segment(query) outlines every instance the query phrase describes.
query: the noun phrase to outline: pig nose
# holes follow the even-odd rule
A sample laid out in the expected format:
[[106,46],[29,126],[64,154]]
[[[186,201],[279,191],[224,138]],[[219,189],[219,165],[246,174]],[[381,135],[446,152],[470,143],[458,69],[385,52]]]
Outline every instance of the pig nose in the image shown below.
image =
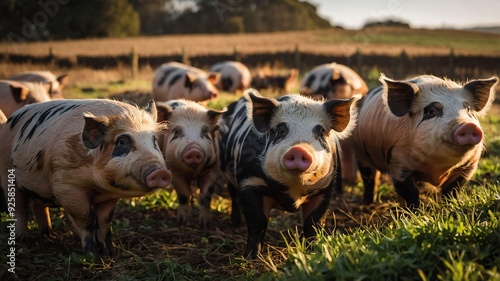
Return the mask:
[[144,180],[148,188],[152,189],[159,188],[163,188],[167,187],[170,183],[172,177],[171,172],[164,167],[159,166],[155,166],[146,171],[146,172],[144,176]]
[[218,97],[218,93],[216,92],[211,92],[211,99],[216,99]]
[[312,163],[312,155],[306,149],[301,146],[294,146],[287,151],[284,155],[282,161],[285,168],[289,170],[298,170],[302,172],[306,171],[310,167]]
[[472,123],[466,123],[459,125],[459,126],[455,131],[453,135],[455,141],[460,145],[475,145],[481,142],[483,137],[483,133],[482,131],[476,124]]
[[183,156],[183,161],[187,164],[191,165],[192,164],[201,164],[203,161],[203,155],[199,149],[197,148],[190,148]]

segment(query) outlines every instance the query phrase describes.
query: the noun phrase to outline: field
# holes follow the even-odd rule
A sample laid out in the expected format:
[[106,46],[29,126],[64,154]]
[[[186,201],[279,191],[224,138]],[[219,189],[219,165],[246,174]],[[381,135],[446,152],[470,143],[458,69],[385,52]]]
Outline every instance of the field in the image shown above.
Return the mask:
[[[51,209],[55,237],[40,237],[34,221],[30,221],[29,242],[17,246],[16,275],[7,272],[6,242],[0,245],[1,258],[0,279],[7,280],[299,280],[500,280],[500,104],[496,103],[481,123],[485,133],[486,151],[471,183],[460,191],[458,199],[436,202],[432,188],[426,188],[423,196],[426,206],[413,214],[399,207],[397,197],[389,180],[381,186],[378,203],[370,206],[362,205],[362,184],[346,187],[344,194],[334,194],[325,226],[312,250],[306,250],[296,234],[301,225],[301,215],[273,210],[266,237],[267,246],[258,260],[247,261],[241,257],[246,241],[246,226],[232,227],[230,220],[230,199],[223,189],[212,202],[212,224],[205,234],[197,224],[198,211],[195,203],[188,225],[176,225],[177,196],[171,188],[140,198],[121,200],[114,215],[113,238],[119,256],[113,259],[104,257],[92,260],[90,256],[82,254],[80,243],[62,209]],[[277,34],[151,37],[49,42],[26,44],[1,44],[0,52],[46,55],[49,48],[58,56],[119,54],[128,53],[134,45],[143,54],[177,53],[183,47],[191,54],[207,52],[232,53],[236,45],[240,52],[272,51],[294,48],[296,44],[316,52],[354,52],[360,48],[362,52],[398,54],[404,49],[410,54],[447,54],[452,47],[456,53],[500,56],[500,36],[459,31],[439,31],[415,30],[409,35],[398,29],[391,30],[294,32]],[[0,77],[31,69],[49,68],[57,74],[70,72],[70,82],[64,90],[67,98],[120,98],[144,105],[150,97],[150,85],[154,72],[151,67],[143,66],[134,80],[128,68],[93,70],[85,68],[69,69],[29,64],[22,65],[0,62]],[[220,108],[239,97],[223,93],[219,101],[207,104],[213,108]],[[371,77],[370,86],[377,84],[378,73],[363,73],[362,77]],[[8,234],[5,225],[0,231],[0,241],[7,241]],[[8,218],[2,214],[2,223]],[[269,96],[277,93],[263,92]]]

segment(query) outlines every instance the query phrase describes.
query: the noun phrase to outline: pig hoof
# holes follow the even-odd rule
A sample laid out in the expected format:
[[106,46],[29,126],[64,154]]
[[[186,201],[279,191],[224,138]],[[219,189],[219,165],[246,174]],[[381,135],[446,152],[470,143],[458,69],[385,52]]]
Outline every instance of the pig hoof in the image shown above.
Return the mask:
[[186,205],[179,205],[178,209],[177,210],[177,221],[179,225],[185,224],[187,223],[190,211],[190,208]]

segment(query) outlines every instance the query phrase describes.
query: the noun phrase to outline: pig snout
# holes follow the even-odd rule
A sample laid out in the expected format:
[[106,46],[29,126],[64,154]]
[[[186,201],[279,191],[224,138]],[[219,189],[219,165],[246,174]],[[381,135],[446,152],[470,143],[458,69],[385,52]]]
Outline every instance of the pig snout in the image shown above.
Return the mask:
[[453,133],[453,139],[457,144],[462,145],[474,145],[478,144],[482,141],[483,135],[481,128],[479,128],[476,124],[472,123],[463,123],[465,124],[460,124],[456,127],[454,132]]
[[148,169],[144,174],[143,178],[148,188],[154,189],[157,188],[163,188],[167,187],[170,183],[172,177],[171,172],[164,167],[157,165]]
[[285,168],[289,170],[297,170],[303,172],[307,170],[311,165],[313,161],[313,158],[309,151],[301,146],[294,146],[285,153],[283,157],[282,162]]
[[204,159],[204,156],[201,150],[196,146],[189,146],[185,151],[182,156],[183,161],[187,164],[190,165],[198,165],[202,163]]

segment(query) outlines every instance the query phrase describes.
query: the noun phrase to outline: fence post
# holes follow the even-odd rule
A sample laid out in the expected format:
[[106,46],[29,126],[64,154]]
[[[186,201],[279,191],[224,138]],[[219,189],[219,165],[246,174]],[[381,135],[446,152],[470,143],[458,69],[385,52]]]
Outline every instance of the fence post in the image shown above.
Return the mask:
[[183,64],[189,65],[190,63],[189,57],[187,53],[184,48],[185,47],[181,47],[181,59]]
[[50,46],[49,45],[48,53],[49,63],[51,67],[54,67],[55,65],[55,57],[53,52],[53,48]]
[[131,68],[132,79],[136,80],[138,76],[139,60],[139,56],[137,50],[137,49],[134,45],[131,50],[130,60],[130,64]]
[[299,44],[296,44],[295,47],[294,54],[294,58],[295,68],[298,70],[302,69],[301,68],[301,56],[299,46]]
[[363,60],[363,56],[359,47],[358,49],[357,47],[355,55],[356,59],[357,67],[358,68],[357,71],[358,73],[362,73]]
[[238,50],[237,45],[235,45],[234,48],[233,52],[233,56],[235,61],[240,62],[241,60],[241,55]]

